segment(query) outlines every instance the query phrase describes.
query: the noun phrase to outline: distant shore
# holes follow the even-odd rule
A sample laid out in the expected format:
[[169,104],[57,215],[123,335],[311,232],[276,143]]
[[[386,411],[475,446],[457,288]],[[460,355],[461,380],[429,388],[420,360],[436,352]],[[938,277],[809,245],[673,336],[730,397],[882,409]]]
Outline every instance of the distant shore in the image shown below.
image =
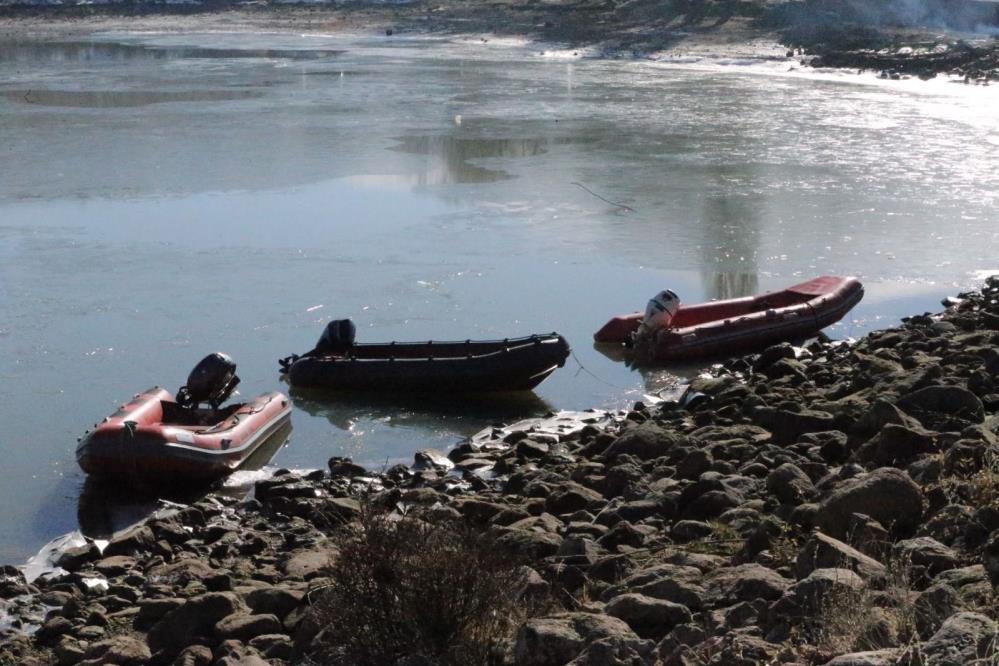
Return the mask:
[[999,80],[999,40],[988,35],[999,33],[999,25],[979,24],[977,34],[932,28],[871,27],[858,17],[837,15],[812,3],[791,2],[780,4],[702,0],[671,2],[636,0],[620,4],[587,0],[576,2],[511,0],[488,2],[445,0],[438,2],[319,4],[213,4],[169,5],[139,2],[102,5],[43,6],[30,4],[0,5],[0,40],[57,39],[109,31],[133,31],[174,33],[215,31],[317,34],[346,32],[391,35],[433,34],[519,36],[545,44],[584,49],[597,57],[720,57],[774,59],[794,58],[797,65],[878,71],[884,78],[931,77],[942,74],[984,84]]

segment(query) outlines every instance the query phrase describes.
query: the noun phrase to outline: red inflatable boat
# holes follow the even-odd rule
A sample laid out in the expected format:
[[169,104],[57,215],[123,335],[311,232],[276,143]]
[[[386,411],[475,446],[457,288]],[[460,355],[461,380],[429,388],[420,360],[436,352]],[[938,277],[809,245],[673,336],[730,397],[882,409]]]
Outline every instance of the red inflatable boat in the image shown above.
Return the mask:
[[[79,465],[89,474],[145,485],[184,485],[208,483],[225,476],[238,468],[273,435],[284,428],[290,419],[291,407],[288,397],[278,392],[266,393],[249,402],[219,407],[239,382],[232,363],[222,386],[202,391],[192,389],[196,384],[196,375],[209,359],[220,357],[231,363],[223,354],[207,357],[195,370],[176,398],[165,389],[155,387],[135,397],[97,425],[81,439],[76,452]],[[205,399],[211,404],[207,407],[199,406]]]
[[778,342],[806,337],[840,320],[863,298],[863,285],[854,277],[823,276],[783,290],[750,297],[690,305],[680,305],[669,326],[635,341],[635,334],[643,319],[643,312],[614,317],[593,336],[597,343],[635,344],[636,353],[651,361],[671,361],[757,350]]

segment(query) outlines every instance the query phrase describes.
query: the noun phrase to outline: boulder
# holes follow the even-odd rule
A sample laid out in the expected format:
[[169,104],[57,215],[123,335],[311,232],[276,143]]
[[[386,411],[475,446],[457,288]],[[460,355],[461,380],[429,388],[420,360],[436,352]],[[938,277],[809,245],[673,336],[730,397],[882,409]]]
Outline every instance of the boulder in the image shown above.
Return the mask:
[[652,643],[639,638],[624,621],[607,615],[575,612],[528,620],[518,631],[514,642],[513,661],[516,666],[563,666],[577,657],[590,643],[609,638],[632,647],[636,652],[645,653],[650,650]]
[[959,608],[961,604],[960,598],[956,590],[951,586],[944,583],[936,583],[919,594],[913,604],[916,626],[920,636],[929,637],[939,629],[945,619],[954,614]]
[[958,564],[958,556],[956,552],[931,537],[916,537],[916,538],[900,541],[892,545],[892,553],[898,559],[916,566],[924,567],[932,577],[943,571],[956,568]]
[[803,503],[814,497],[816,490],[812,481],[800,468],[792,463],[785,463],[776,468],[767,476],[766,483],[767,490],[778,499],[779,503],[794,506]]
[[786,445],[795,443],[801,435],[807,433],[827,431],[835,429],[835,418],[832,414],[822,411],[805,409],[798,411],[792,411],[784,409],[778,409],[772,417],[771,429],[773,434],[773,443],[779,445]]
[[280,587],[264,587],[249,592],[245,598],[246,603],[255,614],[272,614],[283,619],[286,615],[299,606],[304,598],[304,592]]
[[328,466],[331,477],[336,477],[347,476],[345,477],[364,476],[367,472],[365,468],[354,463],[351,458],[335,456],[328,459]]
[[603,454],[603,459],[612,460],[622,455],[630,455],[642,460],[649,460],[666,455],[672,447],[683,441],[681,437],[664,429],[649,420],[640,425],[630,428],[610,444]]
[[874,401],[867,410],[857,419],[853,429],[858,434],[874,435],[883,429],[885,425],[890,424],[900,425],[910,429],[918,429],[922,427],[919,422],[885,399],[879,398]]
[[148,551],[155,544],[156,539],[151,529],[145,525],[140,525],[116,535],[109,541],[102,554],[106,557],[120,555],[133,555],[138,552]]
[[567,514],[579,510],[583,510],[596,503],[603,503],[605,498],[599,493],[574,482],[566,481],[555,489],[553,493],[547,498],[545,506],[548,512],[555,515]]
[[864,581],[854,572],[848,569],[836,568],[815,569],[805,578],[794,585],[788,592],[792,596],[799,607],[807,613],[811,614],[819,610],[828,595],[846,596],[851,594],[858,593],[866,587]]
[[980,399],[972,392],[959,386],[942,386],[938,385],[925,387],[903,396],[896,403],[901,409],[918,416],[919,413],[932,412],[954,416],[973,423],[981,423],[984,419],[984,407]]
[[841,568],[850,569],[866,579],[879,578],[885,575],[886,569],[883,564],[845,543],[816,531],[799,551],[795,565],[795,575],[801,580],[819,568]]
[[675,625],[689,622],[692,618],[690,610],[683,605],[637,593],[627,593],[615,597],[608,602],[605,608],[607,614],[625,621],[641,638],[662,639]]
[[998,640],[996,622],[984,615],[972,612],[959,612],[945,620],[939,630],[922,645],[923,665],[928,666],[945,666],[971,664],[976,660],[996,656],[994,651]]
[[514,529],[506,528],[497,539],[497,544],[532,560],[539,560],[557,553],[563,541],[562,537],[552,532],[542,532],[526,529]]
[[283,631],[281,623],[277,616],[271,614],[257,615],[250,615],[238,612],[222,619],[216,623],[214,627],[215,635],[222,640],[236,639],[248,643],[253,637],[269,634],[276,634]]
[[168,613],[149,630],[148,637],[149,646],[154,650],[162,650],[169,654],[175,654],[188,645],[193,644],[198,636],[210,636],[219,621],[244,607],[237,596],[230,592],[212,592],[193,597],[181,606]]
[[899,662],[901,656],[902,650],[898,648],[889,648],[885,649],[851,653],[838,656],[825,663],[825,666],[896,666]]
[[883,426],[877,435],[863,445],[857,452],[857,459],[863,461],[885,466],[903,466],[921,455],[937,451],[937,446],[935,434],[921,427],[912,428],[897,424],[890,423]]
[[178,608],[184,604],[186,600],[178,598],[148,598],[139,600],[136,604],[138,608],[138,612],[135,617],[134,622],[136,626],[141,628],[148,627],[161,619],[168,613]]
[[893,468],[880,468],[870,473],[847,479],[834,488],[820,503],[815,520],[817,526],[824,532],[835,537],[844,537],[848,529],[851,515],[855,513],[864,514],[900,533],[910,533],[920,522],[923,510],[923,500],[920,488],[903,471]]
[[983,551],[983,565],[993,586],[999,589],[999,530],[993,532]]
[[[592,643],[577,657],[566,665],[569,666],[645,666],[648,662],[648,655],[650,651],[646,646],[636,645],[634,641],[617,636],[600,639]],[[645,649],[644,653],[638,650]]]
[[86,656],[88,660],[92,660],[96,664],[115,664],[132,666],[148,662],[152,657],[150,649],[146,644],[135,638],[124,635],[120,635],[93,643],[86,649]]
[[773,600],[779,598],[792,582],[774,571],[756,563],[750,563],[720,569],[707,576],[704,581],[705,591],[705,600],[709,607],[726,607],[742,601],[752,601],[758,599]]

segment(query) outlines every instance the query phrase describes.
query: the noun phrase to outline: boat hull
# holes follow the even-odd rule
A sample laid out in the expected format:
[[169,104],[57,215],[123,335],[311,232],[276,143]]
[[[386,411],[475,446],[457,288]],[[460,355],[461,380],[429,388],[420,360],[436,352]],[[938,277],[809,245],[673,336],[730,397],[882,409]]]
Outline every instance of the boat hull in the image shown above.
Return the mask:
[[306,355],[294,361],[288,369],[288,381],[293,387],[347,391],[415,392],[452,392],[529,391],[563,365],[569,353],[569,346],[562,336],[553,334],[495,341],[396,343],[377,345],[355,345],[346,356],[326,356]]
[[289,422],[291,410],[289,399],[281,393],[273,392],[262,395],[230,412],[224,419],[215,424],[197,427],[164,423],[164,408],[174,404],[174,397],[164,389],[155,388],[138,395],[82,438],[76,451],[78,464],[87,474],[146,485],[184,485],[210,483],[227,475],[239,467]]
[[[807,337],[840,320],[864,297],[863,285],[855,278],[825,276],[776,292],[751,297],[681,307],[677,314],[678,327],[659,331],[645,339],[635,340],[635,352],[640,358],[660,362],[686,360],[758,350],[775,343]],[[642,320],[641,312],[613,318],[594,335],[597,343],[630,344]]]

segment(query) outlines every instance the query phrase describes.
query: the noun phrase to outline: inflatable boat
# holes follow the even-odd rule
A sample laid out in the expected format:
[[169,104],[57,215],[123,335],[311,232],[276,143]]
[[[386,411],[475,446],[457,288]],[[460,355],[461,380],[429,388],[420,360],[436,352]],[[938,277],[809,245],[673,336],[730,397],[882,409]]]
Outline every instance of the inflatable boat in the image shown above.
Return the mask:
[[291,356],[279,361],[292,387],[346,391],[376,391],[388,393],[431,392],[465,393],[531,390],[566,362],[570,350],[566,339],[555,333],[487,341],[353,343],[354,328],[348,319],[330,323],[316,347],[302,356]]
[[594,340],[598,343],[633,345],[637,359],[661,362],[731,354],[758,350],[775,343],[807,337],[840,320],[863,298],[863,285],[854,277],[822,276],[782,290],[749,297],[689,305],[680,304],[670,318],[668,324],[654,330],[643,330],[642,323],[649,315],[638,313],[614,317],[595,333]]
[[201,361],[189,377],[187,385],[179,390],[176,397],[164,388],[155,387],[137,395],[89,431],[80,439],[76,454],[79,465],[88,474],[126,482],[131,485],[176,486],[210,483],[236,470],[273,436],[283,430],[290,419],[291,407],[289,399],[279,392],[266,393],[248,402],[220,406],[231,394],[239,380],[235,375],[235,365],[225,354],[212,354]]

